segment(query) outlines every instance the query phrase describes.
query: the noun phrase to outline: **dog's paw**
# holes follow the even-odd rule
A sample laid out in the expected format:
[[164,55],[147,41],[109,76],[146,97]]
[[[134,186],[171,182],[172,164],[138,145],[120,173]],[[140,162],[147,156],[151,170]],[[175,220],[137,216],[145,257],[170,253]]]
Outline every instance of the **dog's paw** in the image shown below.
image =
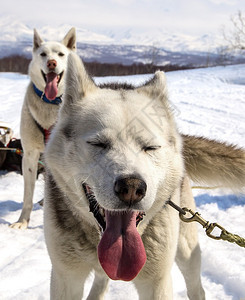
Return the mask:
[[16,222],[10,225],[10,228],[17,229],[26,229],[28,226],[28,222],[25,220],[24,220],[20,222]]

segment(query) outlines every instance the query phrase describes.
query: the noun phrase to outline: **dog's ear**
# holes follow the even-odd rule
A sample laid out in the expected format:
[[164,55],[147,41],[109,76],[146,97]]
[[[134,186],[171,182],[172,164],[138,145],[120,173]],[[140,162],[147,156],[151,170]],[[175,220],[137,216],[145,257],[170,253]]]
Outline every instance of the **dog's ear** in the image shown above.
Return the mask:
[[72,27],[66,35],[62,41],[63,44],[68,48],[74,51],[76,50],[76,31],[74,27]]
[[43,41],[35,28],[34,29],[33,44],[33,48],[34,52],[37,48],[41,47],[40,46],[43,42]]
[[161,71],[156,71],[153,78],[145,84],[144,85],[137,88],[137,91],[141,93],[145,93],[151,98],[159,97],[159,96],[164,98],[165,99],[167,95],[166,78],[165,73]]
[[81,59],[79,57],[75,52],[71,52],[68,57],[66,76],[65,83],[64,105],[69,105],[74,104],[78,102],[88,93],[93,90],[97,89],[97,87],[90,76],[88,74]]

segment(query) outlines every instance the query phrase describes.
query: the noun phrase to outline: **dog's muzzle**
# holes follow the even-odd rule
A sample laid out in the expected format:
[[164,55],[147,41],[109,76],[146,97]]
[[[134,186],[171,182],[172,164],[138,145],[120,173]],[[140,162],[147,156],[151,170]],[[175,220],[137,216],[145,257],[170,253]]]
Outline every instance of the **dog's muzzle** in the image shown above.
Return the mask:
[[[84,183],[83,182],[83,187],[87,200],[88,198],[90,212],[92,212],[100,227],[102,231],[103,232],[104,232],[106,228],[105,213],[105,209],[101,207],[97,201],[95,196],[92,190],[88,184]],[[144,197],[146,190],[146,184],[140,181],[134,182],[135,183],[134,188],[130,187],[130,191],[126,192],[126,188],[123,192],[121,189],[119,193],[120,197],[127,200],[121,200],[127,203],[129,207],[133,204],[132,200],[129,196],[128,193],[134,194],[134,199],[135,199],[134,203],[139,202]],[[126,184],[126,186],[130,185],[128,183],[127,185],[122,178],[118,180],[115,183],[115,188],[113,189],[121,188]],[[136,227],[142,221],[145,214],[145,212],[138,212],[136,220]],[[130,201],[126,202],[129,198]],[[129,178],[128,176],[127,179]]]
[[144,212],[138,212],[129,207],[138,202],[145,196],[146,190],[146,183],[140,178],[130,176],[128,177],[119,177],[116,181],[114,187],[114,191],[120,200],[127,204],[124,210],[107,210],[101,207],[97,201],[95,196],[92,190],[88,184],[83,183],[83,187],[87,198],[89,202],[90,211],[92,212],[100,227],[101,231],[101,238],[97,248],[99,261],[106,274],[113,280],[122,280],[129,281],[134,279],[143,267],[147,259],[145,249],[140,235],[136,228],[139,223],[143,218]]

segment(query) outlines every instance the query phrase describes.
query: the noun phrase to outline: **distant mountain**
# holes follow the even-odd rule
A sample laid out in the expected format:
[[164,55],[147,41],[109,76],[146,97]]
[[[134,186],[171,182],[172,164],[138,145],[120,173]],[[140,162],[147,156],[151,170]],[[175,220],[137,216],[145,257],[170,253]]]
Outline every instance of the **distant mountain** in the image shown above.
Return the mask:
[[[217,50],[222,43],[222,38],[208,35],[195,37],[178,33],[169,32],[160,28],[155,30],[145,30],[126,28],[128,29],[98,29],[95,31],[77,27],[78,54],[86,61],[96,61],[100,62],[129,64],[138,63],[152,63],[156,65],[163,65],[170,64],[202,66],[215,64],[221,58]],[[33,34],[33,29],[26,25],[9,17],[0,17],[0,26],[1,30],[0,41],[0,58],[16,54],[31,57]],[[65,24],[56,28],[46,27],[36,28],[44,40],[62,40],[67,31],[73,26]],[[245,62],[239,56],[232,61],[237,62]]]

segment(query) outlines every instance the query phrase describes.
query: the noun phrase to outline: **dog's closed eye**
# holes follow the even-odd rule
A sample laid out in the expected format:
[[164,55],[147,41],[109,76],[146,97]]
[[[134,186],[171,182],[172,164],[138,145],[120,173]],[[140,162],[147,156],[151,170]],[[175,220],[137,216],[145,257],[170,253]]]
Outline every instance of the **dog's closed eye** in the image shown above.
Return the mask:
[[87,143],[93,146],[104,149],[108,148],[110,145],[108,142],[96,141],[87,141]]
[[151,146],[147,146],[143,147],[143,149],[145,152],[154,151],[160,148],[161,148],[161,146],[155,145]]

